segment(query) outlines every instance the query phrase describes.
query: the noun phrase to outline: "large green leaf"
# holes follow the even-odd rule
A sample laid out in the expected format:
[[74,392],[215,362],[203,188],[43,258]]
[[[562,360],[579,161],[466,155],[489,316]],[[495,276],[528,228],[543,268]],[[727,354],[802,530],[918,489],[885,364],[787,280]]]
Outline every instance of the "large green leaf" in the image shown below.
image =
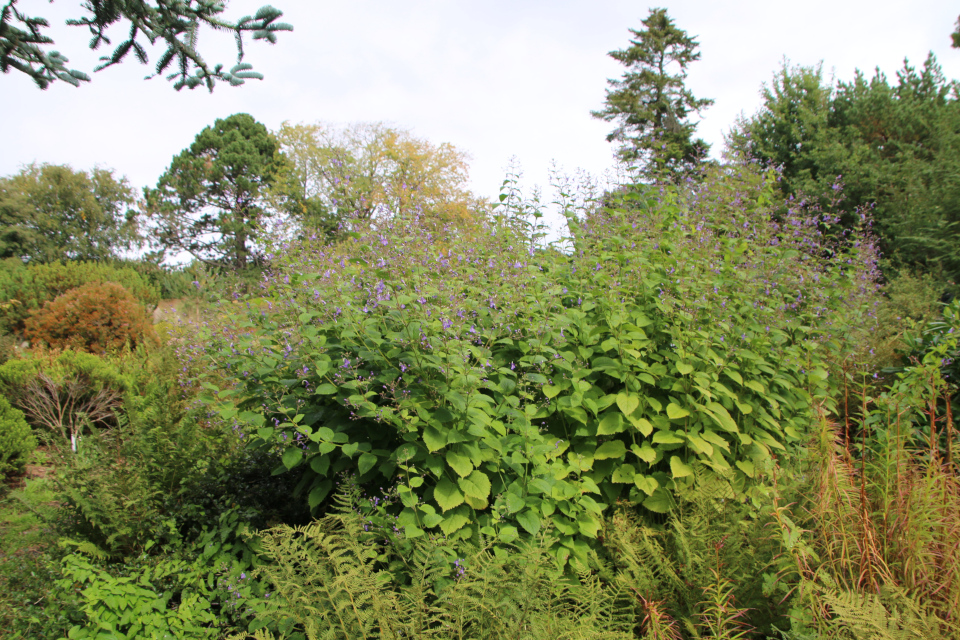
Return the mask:
[[472,472],[469,476],[458,479],[459,486],[467,496],[479,499],[485,499],[490,495],[491,483],[489,479],[483,472],[477,470]]
[[667,414],[670,419],[678,419],[686,417],[690,415],[689,411],[672,402],[667,405]]
[[517,515],[516,518],[521,527],[531,535],[535,535],[539,532],[541,524],[540,519],[536,512],[531,509],[527,509]]
[[625,426],[622,413],[611,411],[603,415],[598,426],[597,435],[610,435],[619,433],[625,430]]
[[693,474],[693,468],[687,464],[680,458],[677,456],[671,456],[670,461],[671,472],[674,478],[679,478],[688,476]]
[[469,458],[456,451],[448,450],[445,457],[447,463],[459,476],[464,477],[468,476],[473,471],[474,467]]
[[444,512],[448,511],[462,504],[464,499],[459,487],[447,478],[443,477],[438,483],[434,491],[434,499]]
[[640,401],[638,397],[633,394],[619,393],[616,397],[616,402],[618,407],[625,416],[629,416],[638,408]]
[[612,440],[604,443],[599,446],[594,454],[594,458],[598,460],[602,459],[621,458],[625,455],[626,451],[624,443],[619,440]]

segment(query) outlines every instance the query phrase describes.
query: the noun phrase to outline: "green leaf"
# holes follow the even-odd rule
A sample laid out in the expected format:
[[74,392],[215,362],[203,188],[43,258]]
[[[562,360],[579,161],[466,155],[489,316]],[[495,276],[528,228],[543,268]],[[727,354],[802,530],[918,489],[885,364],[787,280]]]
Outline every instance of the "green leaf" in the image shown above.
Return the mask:
[[578,531],[583,535],[590,538],[596,538],[601,528],[601,522],[596,516],[586,513],[580,513],[577,518]]
[[308,497],[309,508],[312,510],[318,506],[326,497],[332,488],[333,484],[331,480],[324,480],[311,490]]
[[634,479],[635,486],[649,496],[652,496],[653,494],[659,486],[658,480],[652,476],[646,476],[641,474],[637,474]]
[[355,454],[359,447],[359,443],[354,442],[343,445],[342,450],[343,454],[348,457],[351,457]]
[[745,474],[749,477],[753,478],[755,474],[755,467],[752,461],[748,460],[739,460],[735,462],[735,463],[738,468]]
[[610,435],[619,433],[625,430],[625,426],[622,413],[614,411],[610,411],[603,416],[598,426],[597,435]]
[[444,519],[442,515],[435,513],[430,514],[426,514],[422,519],[423,525],[428,528],[433,528],[440,524]]
[[358,460],[358,472],[360,476],[364,475],[376,465],[378,459],[376,455],[369,453],[363,453]]
[[437,429],[433,427],[427,427],[424,431],[423,436],[423,440],[427,447],[429,452],[433,453],[444,447],[446,444],[446,437]]
[[[677,362],[676,367],[677,371],[682,375],[688,375],[694,370],[693,366],[687,363],[683,362]],[[669,405],[668,407],[668,414],[669,412]]]
[[525,501],[520,496],[507,491],[505,499],[506,508],[508,513],[511,514],[519,512],[525,505]]
[[619,440],[612,440],[604,443],[599,446],[594,454],[594,458],[599,460],[599,459],[622,458],[626,452],[625,444]]
[[655,450],[651,447],[649,443],[645,441],[641,446],[635,444],[631,446],[631,451],[646,463],[651,464],[656,460],[657,455]]
[[459,476],[464,477],[468,476],[473,471],[474,467],[470,460],[467,456],[463,455],[458,452],[449,449],[446,453],[445,458],[447,463]]
[[469,513],[469,508],[465,506],[461,506],[453,511],[444,515],[443,520],[439,526],[445,535],[449,535],[458,530],[470,522]]
[[651,511],[661,514],[667,513],[674,507],[675,501],[668,491],[662,488],[657,488],[654,493],[643,501],[643,506]]
[[444,512],[448,511],[462,504],[464,499],[459,487],[444,476],[438,483],[434,491],[434,499]]
[[632,418],[631,416],[630,420],[634,427],[642,433],[645,437],[650,435],[653,430],[653,425],[647,420],[643,418]]
[[491,483],[488,477],[482,472],[478,470],[472,472],[469,476],[459,479],[458,483],[460,487],[466,495],[479,499],[485,499],[490,495]]
[[739,429],[724,406],[716,402],[708,402],[705,407],[707,412],[715,421],[720,427],[729,432],[734,433],[738,433]]
[[498,536],[500,540],[507,544],[514,542],[519,537],[519,533],[516,527],[510,526],[505,526],[500,529],[499,536]]
[[611,481],[614,483],[629,484],[634,482],[634,478],[636,475],[636,471],[632,465],[628,464],[623,464],[612,474]]
[[674,478],[679,478],[688,476],[693,474],[693,468],[687,464],[677,456],[671,456],[670,461],[671,472]]
[[686,417],[690,415],[689,411],[672,402],[667,405],[667,414],[670,419],[680,419]]
[[301,461],[303,452],[299,447],[291,447],[285,451],[282,457],[282,463],[288,470],[291,469]]
[[651,441],[655,444],[681,444],[685,441],[669,431],[662,430],[655,432]]
[[625,416],[629,416],[638,408],[640,401],[638,397],[632,394],[620,393],[616,397],[616,402],[619,409]]
[[539,532],[541,524],[540,519],[536,512],[531,509],[527,509],[517,515],[516,518],[521,527],[531,535],[535,535]]
[[544,385],[542,388],[544,395],[549,399],[551,399],[558,395],[562,387],[549,385]]
[[316,388],[315,393],[319,395],[331,395],[336,394],[338,388],[334,385],[329,383],[325,383],[320,385]]

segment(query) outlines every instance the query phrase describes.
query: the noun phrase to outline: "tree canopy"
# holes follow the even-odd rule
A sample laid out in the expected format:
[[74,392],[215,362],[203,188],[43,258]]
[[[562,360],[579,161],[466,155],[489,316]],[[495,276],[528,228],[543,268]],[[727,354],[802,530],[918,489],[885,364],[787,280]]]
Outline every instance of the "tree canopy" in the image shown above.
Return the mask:
[[604,108],[591,113],[596,118],[617,123],[617,127],[607,136],[607,140],[622,143],[617,153],[623,161],[639,162],[642,174],[651,177],[683,174],[698,164],[706,157],[709,145],[701,139],[692,140],[697,125],[689,120],[690,116],[711,105],[713,100],[696,98],[685,86],[688,65],[700,58],[699,43],[677,27],[664,9],[651,9],[648,17],[643,22],[644,30],[629,29],[634,37],[629,48],[610,52],[609,56],[627,67],[621,79],[608,81]]
[[[911,267],[931,271],[956,282],[960,275],[960,258],[955,249],[960,220],[960,106],[957,83],[946,79],[932,53],[919,70],[906,62],[893,84],[878,70],[870,80],[859,70],[852,82],[838,82],[834,89],[823,82],[821,67],[808,68],[784,66],[764,92],[764,105],[756,115],[741,121],[728,138],[732,148],[783,168],[781,187],[786,194],[814,200],[817,204],[847,211],[844,223],[854,223],[857,208],[870,209],[889,268]],[[842,193],[842,201],[834,202],[836,193]]]
[[132,245],[138,240],[136,212],[131,208],[135,201],[134,191],[124,178],[117,179],[110,170],[96,168],[89,172],[76,171],[64,165],[34,164],[24,168],[16,175],[0,178],[0,258],[16,257],[26,262],[44,263],[62,260],[101,260],[117,256],[119,251]]
[[437,145],[413,136],[410,132],[375,123],[363,123],[341,128],[320,124],[294,124],[285,123],[276,134],[291,164],[286,191],[294,205],[292,210],[304,224],[332,233],[347,219],[366,220],[379,216],[401,216],[419,213],[435,221],[452,222],[470,220],[483,205],[465,188],[468,175],[467,155],[447,142]]
[[[177,90],[205,86],[211,91],[218,80],[234,86],[243,84],[246,79],[262,79],[262,75],[251,70],[252,66],[244,61],[244,36],[251,32],[253,39],[275,43],[277,31],[292,31],[292,25],[276,21],[283,13],[268,5],[260,8],[253,16],[245,16],[234,22],[222,18],[227,3],[220,0],[91,0],[82,4],[84,15],[66,21],[67,25],[87,27],[92,35],[89,48],[96,50],[103,44],[113,45],[106,32],[114,24],[123,24],[128,28],[127,37],[117,44],[110,55],[101,57],[95,72],[122,62],[131,51],[142,65],[150,62],[144,44],[156,45],[159,40],[166,48],[157,61],[153,76],[162,74],[170,68],[177,69],[167,76]],[[0,68],[5,74],[14,69],[30,76],[42,90],[58,79],[76,86],[91,79],[86,73],[65,66],[69,59],[58,51],[49,49],[55,42],[41,31],[50,25],[44,17],[26,15],[16,7],[18,0],[8,0],[0,9]],[[197,49],[198,34],[203,25],[218,31],[233,31],[237,45],[237,61],[228,71],[223,64],[209,64]]]
[[219,120],[199,133],[191,146],[176,156],[167,170],[160,178],[156,189],[145,189],[147,209],[155,227],[156,240],[163,249],[188,252],[201,261],[213,265],[228,265],[237,269],[245,268],[254,258],[252,245],[260,234],[259,224],[271,214],[264,206],[263,199],[268,188],[275,183],[287,164],[279,143],[266,127],[247,114],[236,114]]

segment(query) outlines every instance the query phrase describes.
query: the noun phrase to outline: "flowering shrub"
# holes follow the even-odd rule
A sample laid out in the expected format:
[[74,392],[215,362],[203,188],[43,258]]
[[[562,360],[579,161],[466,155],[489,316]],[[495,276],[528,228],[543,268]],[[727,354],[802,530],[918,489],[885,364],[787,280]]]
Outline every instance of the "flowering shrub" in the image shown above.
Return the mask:
[[101,353],[116,351],[128,345],[133,347],[144,342],[156,339],[151,322],[144,309],[124,287],[112,282],[99,283],[92,282],[71,290],[46,304],[41,309],[31,312],[25,323],[25,335],[32,341],[46,344],[53,348]]
[[501,196],[501,215],[472,237],[450,237],[410,221],[386,222],[331,248],[306,240],[287,248],[256,297],[248,297],[227,324],[205,336],[208,351],[235,386],[217,391],[221,400],[235,402],[222,413],[252,424],[255,443],[281,449],[283,467],[309,466],[304,480],[311,508],[323,504],[340,472],[351,473],[369,487],[397,486],[397,523],[409,537],[436,531],[453,538],[496,536],[505,542],[549,528],[557,559],[584,558],[610,504],[625,499],[659,515],[675,508],[678,496],[698,482],[717,483],[731,497],[743,497],[762,476],[773,454],[785,451],[808,430],[813,402],[826,393],[830,345],[864,321],[859,315],[875,292],[872,245],[857,236],[828,240],[831,218],[779,206],[773,202],[775,176],[743,166],[723,168],[693,187],[629,187],[598,204],[563,205],[571,233],[564,241],[545,246],[527,214],[540,215],[511,190]]

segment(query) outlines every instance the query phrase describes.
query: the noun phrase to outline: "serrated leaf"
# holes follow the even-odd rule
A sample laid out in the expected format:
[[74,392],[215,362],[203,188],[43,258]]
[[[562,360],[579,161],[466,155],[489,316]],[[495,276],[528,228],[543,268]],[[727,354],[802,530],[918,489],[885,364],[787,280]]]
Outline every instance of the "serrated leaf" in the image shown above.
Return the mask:
[[508,514],[518,513],[525,505],[525,501],[519,496],[510,492],[506,492],[505,502]]
[[635,395],[623,393],[619,393],[616,397],[616,403],[621,412],[626,416],[630,416],[638,407],[640,403],[639,398]]
[[631,446],[631,451],[646,463],[651,464],[655,461],[657,456],[656,451],[652,448],[648,442],[643,442],[642,446],[635,444]]
[[667,414],[670,419],[680,419],[686,417],[690,415],[689,411],[672,402],[667,405]]
[[438,483],[434,491],[434,499],[444,512],[448,511],[462,504],[464,500],[459,487],[447,478],[443,477]]
[[671,494],[661,487],[657,489],[654,493],[643,501],[643,506],[653,512],[663,514],[668,513],[674,506],[675,502]]
[[429,452],[433,453],[444,447],[446,444],[446,437],[437,429],[433,427],[427,427],[424,431],[423,436],[423,440],[427,447]]
[[541,524],[540,519],[536,512],[531,509],[526,509],[516,516],[517,521],[525,531],[531,535],[535,535],[539,532]]
[[636,471],[632,465],[628,464],[622,464],[612,475],[611,480],[613,483],[628,484],[633,483],[636,475]]
[[445,535],[449,535],[460,529],[470,521],[469,515],[469,507],[463,506],[447,514],[444,514],[442,522],[438,525]]
[[446,452],[445,458],[448,465],[461,477],[465,477],[471,474],[474,468],[473,465],[468,457],[452,450]]
[[625,426],[622,414],[615,411],[610,411],[603,416],[598,426],[597,435],[611,435],[625,431]]
[[671,456],[670,461],[671,472],[674,478],[679,478],[686,477],[693,474],[693,468],[687,464],[677,456]]
[[444,519],[442,515],[435,513],[424,515],[422,519],[423,525],[428,528],[433,528],[439,525]]
[[626,452],[626,448],[623,442],[619,440],[612,440],[603,443],[599,446],[594,454],[594,459],[601,459],[620,458],[624,456]]
[[642,491],[648,496],[652,496],[659,486],[658,482],[655,477],[639,474],[635,476],[634,481],[635,486]]
[[634,427],[644,435],[645,437],[650,435],[653,430],[653,425],[647,420],[643,418],[632,418],[631,416],[630,420]]
[[509,544],[515,541],[519,537],[519,533],[516,527],[510,526],[505,526],[500,529],[498,538],[503,542]]
[[481,471],[475,470],[469,476],[458,479],[458,485],[466,495],[479,499],[485,499],[490,495],[491,483],[488,477]]

